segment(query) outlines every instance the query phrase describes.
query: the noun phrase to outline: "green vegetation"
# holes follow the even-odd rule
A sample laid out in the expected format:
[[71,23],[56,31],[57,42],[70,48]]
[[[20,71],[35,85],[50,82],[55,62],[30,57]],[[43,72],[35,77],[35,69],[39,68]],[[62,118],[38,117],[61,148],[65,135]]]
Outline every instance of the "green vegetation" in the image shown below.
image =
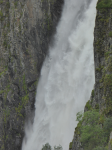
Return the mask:
[[8,49],[10,49],[10,44],[8,44]]
[[1,10],[0,13],[0,21],[3,21],[3,14]]
[[[45,143],[47,144],[43,145],[43,148],[40,150],[53,150],[51,146],[50,147],[49,143]],[[54,150],[62,150],[62,146],[58,145],[60,146],[54,146]]]
[[10,111],[8,107],[5,109],[3,109],[3,116],[5,117],[3,117],[5,124],[7,121],[7,119],[10,115]]
[[92,90],[92,94],[91,92],[92,97],[94,97],[94,90]]
[[25,73],[23,76],[23,88],[27,95],[27,87],[25,79]]
[[10,83],[9,86],[8,84],[4,90],[3,95],[4,93],[4,104],[5,104],[7,97],[8,92],[12,89],[10,89]]
[[112,0],[99,0],[97,4],[97,7],[95,8],[99,9],[112,8]]
[[44,145],[43,146],[42,150],[51,150],[51,145],[50,147],[49,143],[47,143]]
[[3,0],[0,0],[0,4],[4,3],[3,2]]
[[106,107],[103,111],[104,114],[108,116],[109,115],[112,113],[112,74],[106,74],[104,77],[103,82],[104,90],[105,98],[104,96],[105,99]]
[[3,45],[6,49],[7,47],[7,41],[6,40],[3,42]]
[[1,147],[1,150],[4,150],[4,143]]
[[110,89],[112,93],[112,74],[106,74],[104,78],[104,90],[106,91],[107,88],[111,88]]
[[105,54],[105,58],[107,59],[108,57],[111,53],[112,52],[107,51]]
[[104,114],[101,114],[99,120],[99,124],[103,124],[105,120]]
[[24,98],[23,96],[21,101],[18,106],[18,107],[15,108],[16,112],[18,115],[18,116],[23,117],[23,114],[22,116],[21,111],[26,104],[27,104],[29,99],[29,95],[28,94],[24,96]]
[[78,112],[76,116],[77,116],[77,117],[76,121],[81,122],[83,117],[83,112],[81,111],[82,112]]
[[[106,51],[104,55],[105,57],[105,62],[106,64],[102,71],[102,77],[100,81],[100,83],[102,83],[101,87],[102,89],[103,94],[104,92],[103,98],[105,102],[103,103],[105,104],[102,104],[103,109],[102,112],[104,114],[108,117],[109,116],[112,114],[112,56],[109,54],[111,54],[111,50],[110,52],[108,51]],[[105,106],[104,108],[103,106]]]
[[78,125],[78,129],[80,134],[82,146],[84,147],[84,150],[106,150],[106,147],[109,140],[109,136],[111,131],[112,131],[112,117],[107,118],[103,115],[99,113],[97,109],[91,110],[92,111],[88,111],[83,114],[82,112],[77,113],[77,121],[79,121],[79,123],[78,124],[80,124],[80,128],[79,129],[79,125]]
[[109,32],[109,37],[112,37],[112,31]]
[[82,145],[83,145],[85,150],[89,150],[94,148],[100,144],[101,145],[104,141],[104,139],[100,140],[102,139],[98,140],[101,136],[102,137],[103,132],[102,134],[101,130],[102,130],[98,124],[99,118],[99,113],[95,111],[89,111],[85,113],[84,116],[83,121],[84,119],[85,124],[86,125],[82,126],[81,131],[81,139]]
[[103,66],[99,66],[99,68],[96,68],[96,71],[101,72],[101,70],[105,67]]
[[14,3],[16,9],[17,7],[18,2],[17,1],[15,2]]
[[1,89],[0,94],[4,93],[4,90],[2,90]]
[[[112,72],[112,56],[109,56],[108,59],[108,67],[107,68],[109,72]],[[111,54],[111,53],[110,52],[110,54]]]
[[[108,117],[110,118],[106,118],[104,122],[104,135],[108,137],[109,137],[110,133],[112,130],[112,117]],[[107,139],[108,141],[108,138]]]
[[5,68],[4,71],[0,72],[0,77],[6,73],[8,69],[9,68]]
[[8,22],[7,25],[8,29],[10,26],[10,22]]
[[70,150],[72,147],[73,142],[70,142],[69,147]]
[[91,103],[90,105],[90,101],[87,102],[85,107],[89,110],[93,109],[92,108]]
[[112,138],[109,142],[109,144],[111,147],[112,149]]
[[95,109],[99,109],[99,104],[96,104],[95,107]]
[[3,17],[3,14],[1,10],[0,13],[0,17]]
[[21,24],[19,24],[19,31],[21,34]]
[[77,128],[76,126],[75,131],[77,135],[80,135],[80,129],[82,125],[83,112],[78,112],[76,116],[77,116],[76,122],[77,121],[78,121]]
[[52,25],[51,16],[50,15],[46,13],[45,16],[46,14],[46,21],[45,19],[46,25],[48,30],[50,30]]
[[6,2],[6,6],[8,10],[10,7],[10,2]]

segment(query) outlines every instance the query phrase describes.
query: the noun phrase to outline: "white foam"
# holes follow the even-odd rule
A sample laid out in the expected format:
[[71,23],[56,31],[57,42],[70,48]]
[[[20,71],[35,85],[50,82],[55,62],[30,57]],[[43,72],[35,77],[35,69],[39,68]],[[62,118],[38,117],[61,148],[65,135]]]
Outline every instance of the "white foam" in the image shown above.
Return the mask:
[[77,124],[76,120],[76,116],[77,112],[83,110],[85,104],[89,98],[95,81],[94,76],[94,70],[93,47],[93,35],[95,23],[96,9],[96,4],[97,0],[65,0],[64,6],[61,19],[57,27],[57,32],[54,39],[55,45],[49,48],[49,56],[47,56],[42,68],[41,72],[41,76],[38,85],[37,90],[35,107],[36,107],[34,120],[34,124],[30,128],[26,127],[26,136],[23,142],[22,150],[41,150],[43,144],[49,142],[52,146],[61,144],[64,150],[68,150],[69,144],[72,140],[75,128]]

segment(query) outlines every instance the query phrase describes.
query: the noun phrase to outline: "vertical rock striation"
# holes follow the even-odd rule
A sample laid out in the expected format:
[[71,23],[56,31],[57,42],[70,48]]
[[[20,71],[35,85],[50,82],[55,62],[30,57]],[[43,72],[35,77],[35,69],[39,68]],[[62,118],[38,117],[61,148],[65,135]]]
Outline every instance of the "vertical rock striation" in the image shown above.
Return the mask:
[[[90,99],[87,103],[85,107],[85,111],[86,111],[90,110],[90,106],[91,107],[96,109],[99,108],[99,113],[104,115],[104,116],[108,117],[112,115],[112,9],[110,8],[105,8],[101,9],[98,9],[95,23],[94,36],[94,53],[95,71],[95,86]],[[80,140],[80,133],[77,132],[79,127],[77,126],[76,130],[75,128],[75,133],[73,139],[73,140],[70,145],[71,150],[83,150]]]
[[0,0],[0,150],[20,150],[21,148],[22,139],[24,135],[24,128],[25,118],[31,115],[34,109],[35,96],[36,86],[38,81],[40,70],[48,49],[51,38],[55,32],[57,23],[60,17],[63,1],[64,0],[4,0]]

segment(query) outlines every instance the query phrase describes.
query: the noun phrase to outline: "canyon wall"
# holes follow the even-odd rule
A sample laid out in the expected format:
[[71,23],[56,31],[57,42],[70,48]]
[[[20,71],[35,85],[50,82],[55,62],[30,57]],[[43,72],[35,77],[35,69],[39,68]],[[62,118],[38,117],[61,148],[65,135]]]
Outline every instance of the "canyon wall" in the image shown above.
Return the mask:
[[[60,18],[62,7],[65,0],[4,0],[0,0],[0,150],[20,150],[21,148],[22,140],[24,136],[24,126],[27,119],[31,117],[33,122],[34,109],[35,95],[36,91],[36,87],[38,83],[40,70],[48,49],[50,42],[52,42],[53,36],[56,30],[56,26]],[[95,85],[93,91],[92,91],[90,100],[87,103],[84,110],[85,112],[89,111],[93,109],[98,109],[100,114],[108,117],[112,116],[112,8],[104,8],[102,9],[97,9],[97,13],[95,25],[94,36],[94,50],[95,72]],[[84,150],[83,146],[80,139],[80,132],[81,126],[77,125],[74,134],[73,140],[70,144],[70,150]],[[103,120],[100,121],[102,127]]]
[[21,148],[22,141],[24,134],[24,128],[25,120],[33,115],[34,111],[34,107],[36,88],[38,82],[40,70],[48,49],[51,40],[56,30],[56,26],[59,20],[63,4],[63,0],[0,0],[0,150],[20,150]]
[[[95,73],[95,83],[93,91],[92,91],[90,100],[87,102],[85,107],[84,112],[91,111],[96,109],[98,110],[100,115],[102,118],[99,119],[99,123],[101,126],[102,129],[104,122],[104,118],[108,118],[112,116],[112,10],[109,6],[109,8],[105,7],[107,8],[100,8],[102,9],[97,8],[97,14],[95,23],[94,36],[94,53]],[[78,123],[77,127],[75,129],[73,140],[70,144],[70,150],[85,150],[81,142],[81,129],[83,125],[84,127],[84,122],[80,127]],[[101,2],[100,0],[97,2]],[[110,150],[111,150],[110,146],[109,149]]]

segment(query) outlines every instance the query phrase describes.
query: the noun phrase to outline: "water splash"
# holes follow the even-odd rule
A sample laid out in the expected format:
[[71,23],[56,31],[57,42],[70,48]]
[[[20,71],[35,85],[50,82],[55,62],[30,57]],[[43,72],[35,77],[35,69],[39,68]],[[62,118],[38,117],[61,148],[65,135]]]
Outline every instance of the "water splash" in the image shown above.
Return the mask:
[[36,107],[34,121],[33,126],[29,127],[31,128],[26,127],[26,136],[23,142],[22,150],[41,150],[43,144],[49,142],[52,146],[61,144],[64,150],[69,150],[68,146],[70,141],[72,140],[74,131],[77,124],[76,119],[76,113],[82,110],[89,97],[95,81],[94,76],[94,71],[93,48],[93,34],[95,22],[96,10],[96,4],[97,0],[65,0],[64,8],[63,9],[62,16],[57,28],[57,32],[54,39],[54,45],[49,48],[49,53],[43,65],[41,72],[41,76],[38,84],[37,91],[35,107]]

